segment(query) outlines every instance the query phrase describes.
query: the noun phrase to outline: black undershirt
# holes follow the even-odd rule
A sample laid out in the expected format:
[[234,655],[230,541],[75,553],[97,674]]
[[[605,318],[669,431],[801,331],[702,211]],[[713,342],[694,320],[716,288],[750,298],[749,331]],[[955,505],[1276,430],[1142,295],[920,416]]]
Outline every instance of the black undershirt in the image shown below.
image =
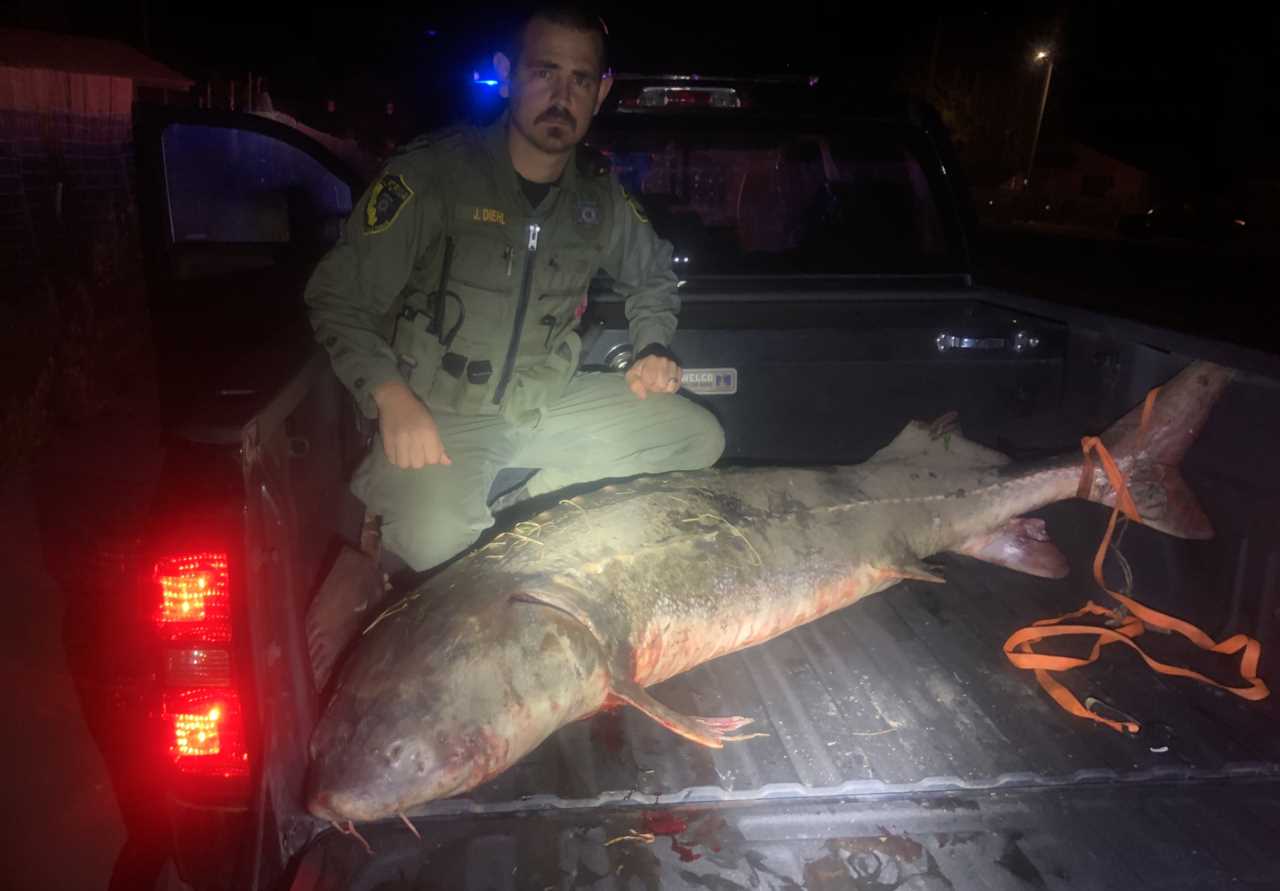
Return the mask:
[[525,178],[517,172],[517,176],[522,190],[526,198],[532,207],[536,210],[549,193],[553,183],[540,183],[531,181]]

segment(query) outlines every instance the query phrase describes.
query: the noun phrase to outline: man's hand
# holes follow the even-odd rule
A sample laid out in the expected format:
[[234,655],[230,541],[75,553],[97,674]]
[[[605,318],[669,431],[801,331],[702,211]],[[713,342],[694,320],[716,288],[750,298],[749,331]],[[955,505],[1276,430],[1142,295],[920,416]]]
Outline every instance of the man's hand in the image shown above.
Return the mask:
[[428,465],[452,463],[445,450],[436,424],[428,409],[402,381],[394,380],[382,384],[373,391],[373,398],[378,407],[380,432],[385,454],[391,463],[402,469],[418,469]]
[[629,387],[638,398],[645,399],[649,393],[675,393],[680,389],[682,372],[680,367],[671,359],[658,355],[649,355],[634,362],[626,372],[626,380]]

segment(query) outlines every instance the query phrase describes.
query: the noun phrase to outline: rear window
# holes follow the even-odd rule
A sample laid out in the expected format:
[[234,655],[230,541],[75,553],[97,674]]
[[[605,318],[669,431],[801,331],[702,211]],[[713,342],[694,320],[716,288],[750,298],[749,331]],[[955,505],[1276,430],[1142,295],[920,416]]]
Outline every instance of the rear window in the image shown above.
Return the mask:
[[589,141],[609,156],[621,182],[643,205],[658,233],[674,244],[677,271],[683,278],[694,275],[773,274],[781,275],[904,274],[962,271],[957,235],[945,224],[925,143],[909,130],[881,125],[853,126],[836,130],[733,126],[688,126],[688,120],[649,118],[599,126]]

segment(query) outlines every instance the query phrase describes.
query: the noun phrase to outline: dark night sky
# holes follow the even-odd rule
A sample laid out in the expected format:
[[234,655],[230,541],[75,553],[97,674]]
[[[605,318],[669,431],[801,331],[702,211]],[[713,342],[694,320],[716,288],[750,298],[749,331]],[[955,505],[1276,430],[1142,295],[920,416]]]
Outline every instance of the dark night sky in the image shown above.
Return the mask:
[[[1201,6],[1194,14],[1172,15],[1169,4],[1053,3],[957,3],[934,9],[922,4],[849,4],[826,0],[801,0],[773,6],[773,14],[744,15],[742,3],[691,4],[654,0],[647,4],[601,4],[612,31],[615,65],[621,70],[783,73],[820,72],[875,89],[905,70],[926,71],[937,44],[936,71],[981,73],[989,82],[1014,80],[1030,128],[1043,73],[1028,62],[1033,45],[1052,39],[1058,54],[1044,137],[1047,142],[1079,139],[1156,170],[1212,180],[1247,170],[1266,172],[1274,152],[1267,138],[1268,126],[1280,109],[1280,13],[1224,13]],[[393,98],[402,106],[429,104],[435,94],[463,91],[470,72],[488,53],[487,30],[501,4],[360,4],[293,8],[232,0],[206,6],[201,14],[169,11],[155,0],[111,4],[68,0],[18,0],[13,24],[114,37],[142,46],[148,40],[151,53],[198,80],[215,73],[224,78],[251,70],[267,75],[278,106],[304,114],[328,94],[373,107]]]

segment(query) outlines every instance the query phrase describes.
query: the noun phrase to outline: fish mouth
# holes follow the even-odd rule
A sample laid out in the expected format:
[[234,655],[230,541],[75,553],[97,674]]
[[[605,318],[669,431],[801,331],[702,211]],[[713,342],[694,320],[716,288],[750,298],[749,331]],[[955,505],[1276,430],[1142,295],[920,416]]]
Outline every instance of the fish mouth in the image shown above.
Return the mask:
[[[396,817],[421,804],[422,799],[414,799],[413,804],[402,800],[391,801],[375,800],[366,794],[355,795],[327,789],[318,789],[307,798],[307,810],[312,816],[339,825],[349,822],[367,823]],[[454,789],[430,796],[431,800],[450,797],[462,784],[455,784]]]
[[323,770],[311,777],[311,784],[308,790],[306,802],[308,812],[318,818],[340,824],[348,821],[368,822],[392,815],[398,810],[390,797],[378,796],[376,784],[359,784],[354,786],[347,782],[337,783],[328,781]]
[[339,823],[347,818],[338,802],[337,798],[331,792],[323,791],[310,795],[307,804],[307,811],[315,817],[334,823]]

